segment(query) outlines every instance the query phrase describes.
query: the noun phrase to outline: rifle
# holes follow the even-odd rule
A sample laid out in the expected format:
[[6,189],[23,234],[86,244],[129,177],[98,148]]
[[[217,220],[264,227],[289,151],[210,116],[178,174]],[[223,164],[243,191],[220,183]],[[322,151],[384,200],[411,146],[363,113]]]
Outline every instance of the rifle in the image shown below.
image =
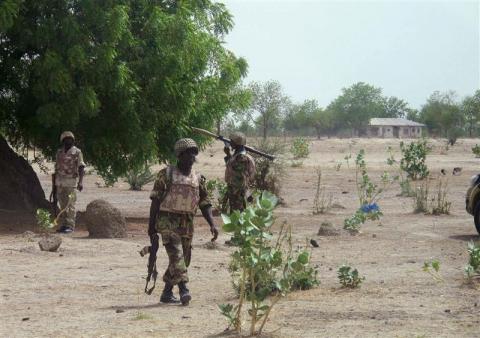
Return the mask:
[[[200,128],[192,127],[191,126],[192,131],[196,132],[196,133],[215,138],[215,139],[231,144],[231,140],[220,135],[217,135],[209,131]],[[251,147],[245,145],[244,147],[248,152],[262,156],[270,160],[274,160],[275,158],[274,156],[255,149]]]
[[58,208],[57,205],[58,205],[57,190],[55,182],[55,174],[56,173],[52,174],[52,189],[51,193],[49,197],[49,201],[52,205],[52,212],[55,218],[57,217]]
[[[155,289],[156,281],[158,274],[156,265],[157,253],[159,246],[159,237],[157,233],[151,237],[151,246],[146,246],[139,252],[142,257],[148,253],[149,253],[148,264],[147,269],[148,267],[148,272],[146,280],[145,290],[144,290],[146,294],[151,295],[154,289]],[[148,286],[151,279],[153,279],[153,285],[149,290]]]

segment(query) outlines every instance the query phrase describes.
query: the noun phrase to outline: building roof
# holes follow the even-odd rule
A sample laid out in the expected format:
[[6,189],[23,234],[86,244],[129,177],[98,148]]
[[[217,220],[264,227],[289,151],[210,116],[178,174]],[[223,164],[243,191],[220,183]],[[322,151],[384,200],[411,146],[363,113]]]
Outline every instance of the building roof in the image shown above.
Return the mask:
[[425,127],[425,124],[420,123],[402,118],[374,118],[370,119],[370,125],[373,126],[399,126],[418,127]]

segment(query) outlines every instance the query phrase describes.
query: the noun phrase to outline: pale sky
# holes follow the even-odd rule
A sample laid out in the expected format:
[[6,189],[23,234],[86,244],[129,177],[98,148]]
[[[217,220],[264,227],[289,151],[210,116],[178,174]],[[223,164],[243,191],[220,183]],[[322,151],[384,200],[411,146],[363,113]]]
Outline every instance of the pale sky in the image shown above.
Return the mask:
[[249,72],[246,83],[253,80],[257,81],[278,80],[282,85],[285,93],[298,103],[306,99],[316,99],[323,108],[340,94],[341,89],[361,81],[383,88],[384,95],[396,96],[405,100],[414,108],[419,108],[433,91],[455,90],[461,98],[480,88],[480,21],[480,1],[394,1],[390,0],[376,1],[228,0],[223,0],[234,17],[235,27],[226,38],[227,47],[237,55],[248,59]]

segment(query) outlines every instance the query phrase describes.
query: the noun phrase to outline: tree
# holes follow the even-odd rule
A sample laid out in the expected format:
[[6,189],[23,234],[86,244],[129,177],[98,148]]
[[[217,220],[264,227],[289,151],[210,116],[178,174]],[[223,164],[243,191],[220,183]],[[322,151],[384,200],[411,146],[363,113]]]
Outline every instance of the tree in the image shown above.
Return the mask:
[[461,106],[462,112],[465,118],[466,126],[467,127],[469,136],[472,137],[474,132],[477,130],[480,120],[480,90],[478,90],[471,96],[467,96],[462,102]]
[[429,130],[434,133],[445,137],[454,138],[458,137],[462,133],[464,124],[464,117],[460,108],[455,99],[456,95],[453,91],[442,93],[435,91],[428,99],[426,104],[421,109],[420,115],[422,122],[426,124]]
[[405,118],[411,110],[408,106],[407,102],[403,100],[393,96],[392,96],[388,98],[384,97],[384,111],[381,117],[390,118]]
[[363,82],[359,82],[347,88],[342,88],[342,94],[335,99],[326,109],[333,113],[336,121],[340,122],[343,127],[351,129],[354,132],[363,133],[365,130],[370,118],[375,117],[380,117],[384,116],[384,100],[381,88],[377,88]]
[[[14,145],[23,144],[40,148],[47,157],[53,158],[58,144],[58,135],[65,129],[73,130],[88,162],[96,167],[100,174],[110,180],[114,180],[128,170],[155,158],[163,162],[173,158],[173,144],[178,138],[191,135],[189,125],[209,128],[235,106],[236,95],[235,91],[241,78],[246,75],[247,65],[244,59],[238,58],[224,47],[223,38],[233,26],[232,17],[223,4],[207,0],[200,1],[74,0],[5,0],[0,5],[0,133]],[[201,145],[207,140],[195,136]]]
[[271,80],[264,83],[252,82],[249,86],[252,97],[252,102],[249,110],[247,114],[251,119],[255,119],[262,131],[263,138],[266,139],[268,131],[279,127],[282,115],[284,115],[285,110],[289,103],[288,97],[283,94],[281,86],[279,82]]
[[301,104],[292,104],[287,107],[286,111],[286,115],[283,121],[283,125],[286,130],[292,132],[306,131],[313,126],[316,116],[321,109],[318,105],[317,100],[306,100]]

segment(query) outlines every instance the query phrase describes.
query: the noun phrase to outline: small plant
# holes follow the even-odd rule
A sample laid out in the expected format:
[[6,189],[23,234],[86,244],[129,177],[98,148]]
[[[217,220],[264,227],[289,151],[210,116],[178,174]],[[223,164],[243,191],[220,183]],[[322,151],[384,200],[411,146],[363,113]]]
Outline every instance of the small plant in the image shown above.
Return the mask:
[[480,158],[480,147],[477,143],[472,149],[472,151],[476,158]]
[[309,144],[307,140],[302,137],[298,137],[294,139],[294,140],[290,150],[293,155],[293,158],[296,159],[307,158],[309,154]]
[[135,320],[151,320],[154,318],[150,315],[142,312],[137,312],[136,316],[132,319]]
[[439,176],[436,187],[436,191],[432,194],[430,190],[430,179],[426,178],[416,189],[416,193],[414,197],[414,213],[423,213],[435,215],[448,214],[451,207],[451,203],[448,199],[448,181],[443,179]]
[[400,166],[402,170],[406,172],[409,178],[413,180],[422,179],[426,178],[429,174],[429,172],[425,162],[427,154],[431,151],[431,148],[427,145],[427,141],[424,139],[416,142],[412,142],[406,146],[403,141],[400,144],[400,148],[403,156],[400,162]]
[[365,280],[365,277],[360,277],[357,269],[352,269],[350,266],[343,264],[338,270],[337,274],[341,285],[346,288],[355,288],[359,287],[361,283]]
[[378,185],[372,182],[368,174],[365,159],[365,152],[362,148],[357,155],[355,162],[356,166],[355,182],[356,182],[357,193],[360,203],[360,207],[353,216],[344,220],[344,229],[351,231],[358,231],[361,224],[365,223],[368,220],[378,220],[382,214],[377,203],[380,199],[383,193],[394,180],[385,171],[381,177],[381,186]]
[[335,169],[336,171],[340,171],[342,164],[343,163],[339,162],[335,164]]
[[332,205],[332,194],[326,195],[325,187],[322,183],[322,172],[319,167],[317,170],[317,184],[315,196],[313,204],[313,214],[315,215],[319,214],[323,214],[329,211]]
[[224,224],[223,228],[225,232],[232,233],[234,241],[238,244],[236,251],[232,255],[230,266],[234,288],[239,292],[239,301],[237,305],[227,304],[220,305],[220,310],[237,332],[241,331],[242,322],[241,318],[244,305],[249,301],[250,305],[248,312],[250,318],[250,335],[261,334],[264,326],[274,305],[289,292],[295,288],[307,288],[314,284],[310,278],[316,278],[316,271],[308,266],[309,262],[309,253],[303,250],[297,255],[293,253],[291,242],[291,227],[283,225],[275,242],[270,228],[274,225],[273,210],[277,203],[277,197],[266,191],[256,195],[256,201],[242,212],[237,210],[229,215],[222,214]]
[[432,203],[431,214],[436,215],[447,214],[448,216],[451,206],[451,202],[447,200],[448,190],[448,182],[446,179],[445,181],[440,178],[439,177],[438,181],[436,193],[432,199]]
[[37,209],[36,212],[36,216],[37,224],[43,231],[47,231],[51,229],[56,226],[55,225],[53,221],[52,223],[50,212],[44,209]]
[[130,186],[130,190],[137,191],[141,191],[143,186],[151,182],[155,179],[156,174],[152,172],[149,165],[146,162],[143,166],[129,170],[126,175],[125,180]]
[[464,269],[466,274],[467,274],[468,279],[471,279],[474,275],[478,275],[480,271],[480,245],[476,244],[475,243],[471,241],[468,245],[469,260],[467,265],[466,265]]
[[429,262],[425,261],[422,270],[427,273],[431,275],[435,281],[439,282],[443,282],[444,281],[439,271],[440,269],[440,262],[437,260],[432,260]]
[[303,165],[303,160],[292,160],[291,163],[291,167],[295,168],[302,167]]
[[209,198],[212,202],[215,209],[223,213],[228,213],[228,203],[226,192],[227,194],[227,186],[225,182],[215,179],[206,181],[206,189],[208,193]]
[[398,180],[400,187],[401,191],[400,196],[410,197],[414,197],[415,192],[411,185],[410,180],[405,174],[404,170],[401,167],[399,162],[395,159],[392,148],[388,146],[387,150],[390,156],[387,159],[387,164],[398,172],[398,175],[394,176],[394,180]]

